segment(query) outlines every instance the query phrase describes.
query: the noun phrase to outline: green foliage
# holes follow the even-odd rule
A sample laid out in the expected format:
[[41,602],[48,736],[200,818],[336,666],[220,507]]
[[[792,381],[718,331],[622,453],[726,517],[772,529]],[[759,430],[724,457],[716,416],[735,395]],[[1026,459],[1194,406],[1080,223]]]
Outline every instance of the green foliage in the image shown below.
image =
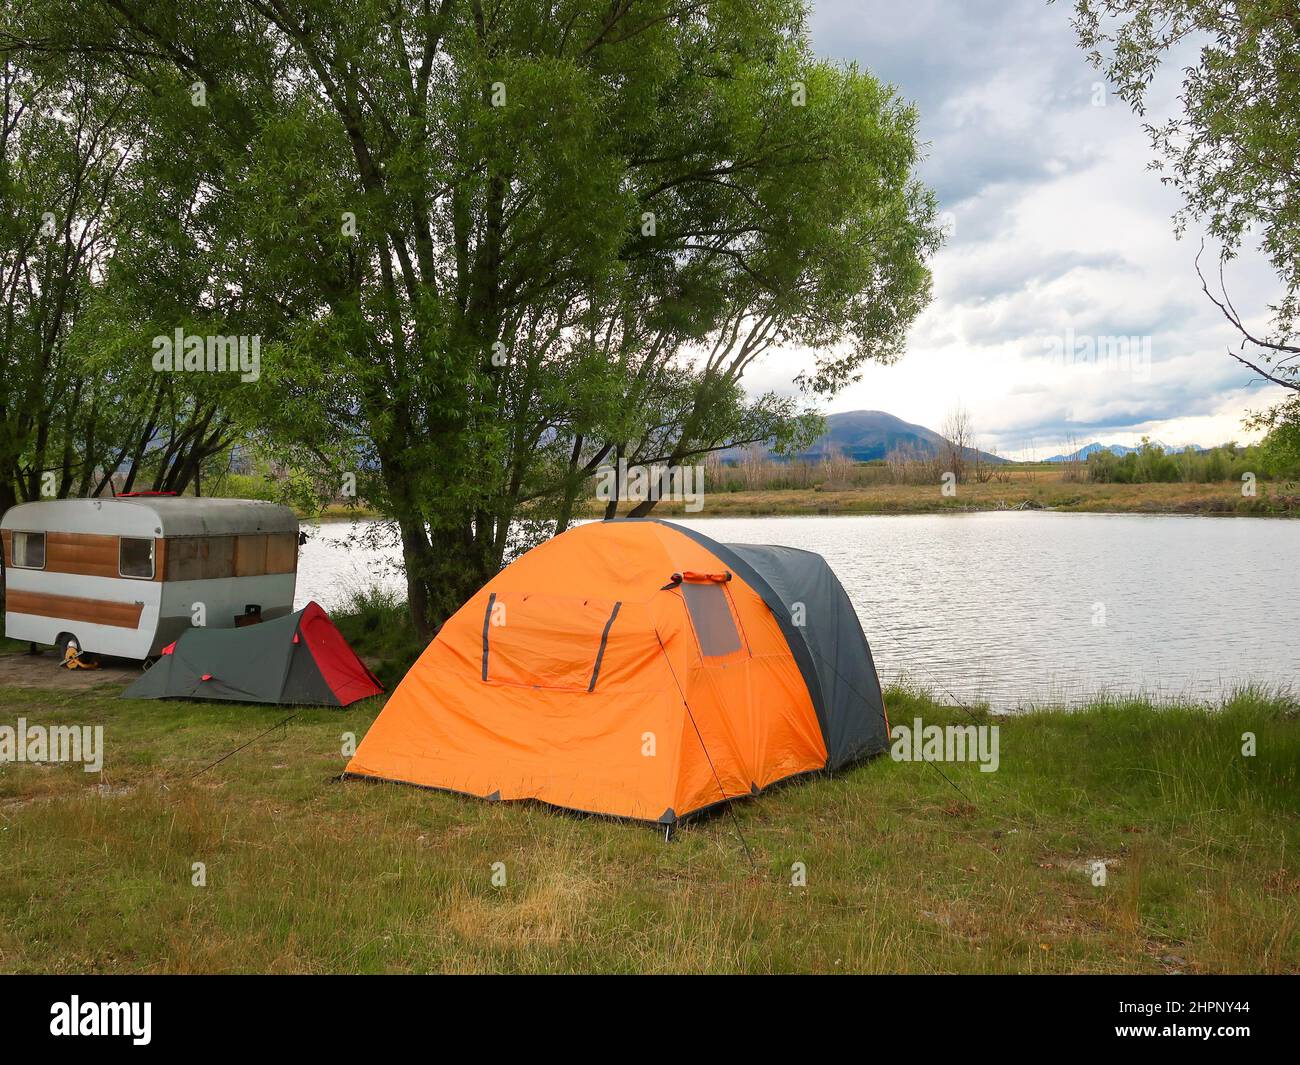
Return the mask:
[[1300,476],[1300,451],[1294,447],[1297,434],[1288,429],[1276,431],[1258,445],[1245,447],[1227,444],[1204,451],[1168,452],[1146,440],[1138,450],[1120,456],[1104,449],[1088,455],[1087,466],[1088,478],[1091,482],[1133,484],[1167,482],[1213,483],[1226,481],[1240,482],[1244,475],[1251,474],[1258,478],[1292,479]]
[[221,480],[221,495],[227,498],[253,499],[274,502],[280,501],[276,482],[264,475],[250,474],[228,473]]
[[[249,262],[235,206],[206,183],[203,159],[212,152],[213,125],[196,121],[188,84],[164,67],[151,71],[157,94],[141,95],[133,64],[108,61],[73,45],[66,9],[38,0],[7,5],[0,29],[0,68],[5,112],[0,141],[0,300],[0,509],[23,497],[109,494],[115,472],[119,489],[144,488],[182,492],[200,487],[204,474],[219,472],[235,439],[259,420],[249,417],[248,386],[236,384],[237,375],[156,373],[153,340],[181,329],[188,335],[253,336],[272,341],[278,319],[255,308],[247,280]],[[85,32],[111,15],[87,8]]]
[[1300,290],[1300,190],[1295,180],[1294,161],[1300,154],[1300,29],[1293,4],[1285,0],[1260,0],[1247,4],[1211,4],[1198,0],[1076,0],[1076,22],[1082,46],[1115,84],[1120,95],[1140,113],[1145,113],[1147,88],[1168,52],[1184,43],[1199,44],[1199,56],[1183,70],[1182,113],[1147,128],[1160,158],[1156,165],[1166,182],[1183,194],[1185,205],[1178,222],[1181,228],[1192,218],[1201,219],[1231,255],[1255,230],[1288,292],[1283,318],[1294,321]]
[[[763,439],[798,447],[816,424],[810,405],[854,379],[864,360],[891,361],[931,291],[925,260],[938,244],[934,196],[916,182],[916,113],[866,72],[814,59],[796,0],[711,0],[686,8],[667,0],[611,7],[598,0],[562,0],[545,11],[521,0],[505,0],[484,20],[474,5],[358,0],[343,7],[208,0],[194,19],[153,0],[29,0],[18,50],[96,59],[118,73],[138,114],[139,168],[123,192],[121,253],[107,274],[111,316],[125,337],[175,322],[263,336],[263,380],[220,397],[220,414],[266,452],[325,486],[352,472],[360,494],[399,523],[412,613],[426,634],[527,539],[564,527],[597,466],[615,455],[634,463],[682,462],[721,448]],[[747,396],[741,380],[753,362],[781,343],[823,351],[791,395]]]
[[1260,448],[1265,467],[1275,476],[1282,476],[1294,479],[1300,479],[1300,403],[1293,402],[1290,407],[1297,408],[1291,416],[1280,420],[1261,443]]
[[406,603],[400,596],[378,585],[354,588],[343,605],[331,613],[331,619],[356,652],[368,662],[376,676],[389,693],[394,689],[425,649],[426,643],[416,632]]
[[7,7],[0,25],[0,259],[0,511],[19,500],[49,493],[45,472],[56,471],[55,495],[93,484],[95,470],[75,453],[75,441],[86,433],[84,421],[100,399],[71,348],[70,337],[79,314],[91,295],[91,274],[106,252],[114,175],[123,162],[118,146],[104,129],[121,116],[122,98],[88,61],[64,65],[39,57],[21,65],[2,43],[12,15]]

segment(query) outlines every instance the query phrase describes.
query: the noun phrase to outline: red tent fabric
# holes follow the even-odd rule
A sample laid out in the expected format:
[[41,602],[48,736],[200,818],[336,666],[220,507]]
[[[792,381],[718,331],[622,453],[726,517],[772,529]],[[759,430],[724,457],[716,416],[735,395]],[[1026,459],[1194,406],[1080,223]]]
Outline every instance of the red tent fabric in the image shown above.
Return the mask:
[[301,612],[298,631],[305,641],[323,678],[342,706],[384,692],[383,687],[355,653],[324,610],[313,600]]

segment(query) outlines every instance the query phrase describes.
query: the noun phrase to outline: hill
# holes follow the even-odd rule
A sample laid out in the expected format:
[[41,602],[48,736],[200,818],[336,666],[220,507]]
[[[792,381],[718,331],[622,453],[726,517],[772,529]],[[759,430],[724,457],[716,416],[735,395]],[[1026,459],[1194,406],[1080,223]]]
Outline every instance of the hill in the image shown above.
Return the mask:
[[[805,451],[795,456],[815,461],[835,453],[841,453],[854,460],[864,462],[884,459],[889,453],[900,447],[908,448],[925,455],[939,454],[950,445],[941,434],[921,425],[910,423],[884,411],[859,410],[828,415],[826,419],[826,431]],[[998,463],[1008,461],[997,456],[971,449],[971,458],[978,456],[981,461]],[[737,461],[742,454],[737,448],[724,453],[724,461]]]
[[[1130,447],[1118,444],[1104,445],[1099,442],[1093,442],[1069,454],[1057,454],[1042,461],[1050,463],[1058,463],[1074,460],[1085,460],[1092,454],[1099,451],[1107,450],[1116,455],[1121,457],[1127,454],[1141,451],[1141,447]],[[1198,452],[1208,450],[1199,445],[1193,444],[1176,447],[1157,441],[1151,441],[1152,446],[1159,448],[1168,453],[1178,453],[1189,450]]]

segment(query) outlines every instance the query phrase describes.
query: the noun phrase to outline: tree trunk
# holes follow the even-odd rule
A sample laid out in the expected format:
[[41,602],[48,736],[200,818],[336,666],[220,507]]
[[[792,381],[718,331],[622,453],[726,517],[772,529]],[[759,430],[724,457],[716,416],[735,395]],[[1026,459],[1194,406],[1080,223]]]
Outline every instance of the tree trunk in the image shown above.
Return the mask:
[[408,608],[414,629],[421,639],[427,641],[432,639],[434,627],[429,591],[429,576],[432,572],[434,557],[423,523],[412,519],[403,519],[398,522],[402,538],[404,570],[407,588]]
[[[17,504],[17,497],[13,485],[12,475],[0,482],[0,518],[11,507]],[[0,551],[0,616],[4,608],[4,581],[5,567],[3,555],[3,551]]]
[[614,471],[613,486],[611,497],[607,502],[604,516],[604,520],[611,520],[617,516],[619,498],[625,487],[620,480],[621,461],[625,455],[625,445],[621,443],[615,447],[615,451],[613,467]]

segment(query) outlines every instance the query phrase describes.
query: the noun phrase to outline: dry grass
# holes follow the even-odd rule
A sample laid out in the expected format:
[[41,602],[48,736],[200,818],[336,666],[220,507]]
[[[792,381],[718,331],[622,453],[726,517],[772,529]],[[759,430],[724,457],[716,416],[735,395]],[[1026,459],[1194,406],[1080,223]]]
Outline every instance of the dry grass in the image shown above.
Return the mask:
[[[788,471],[771,462],[764,465],[782,470],[787,480],[800,482],[789,487],[761,487],[761,476],[750,486],[742,470],[706,475],[703,511],[690,516],[881,514],[980,511],[1038,507],[1077,512],[1158,513],[1264,516],[1300,516],[1300,486],[1293,482],[1258,482],[1256,497],[1243,497],[1240,483],[1094,483],[1081,479],[1069,466],[1014,465],[984,467],[995,479],[981,483],[973,479],[957,486],[955,496],[943,496],[939,482],[920,484],[892,483],[890,469],[842,461],[789,467]],[[381,518],[374,509],[329,507],[321,517],[325,522]],[[603,517],[604,504],[587,497],[577,508],[578,517]],[[664,499],[654,509],[657,516],[685,515],[684,503]],[[619,510],[624,514],[635,504],[624,503]]]
[[[977,511],[1039,508],[1078,512],[1171,513],[1238,515],[1300,515],[1300,491],[1295,486],[1259,484],[1256,497],[1242,497],[1241,486],[1231,483],[1203,484],[1194,483],[1102,484],[1066,481],[1059,468],[1008,470],[1005,481],[959,484],[954,496],[944,496],[939,485],[876,484],[845,488],[826,487],[806,489],[706,492],[702,509],[695,517],[752,515],[885,514]],[[654,509],[657,516],[684,515],[684,504],[663,499]],[[599,516],[599,510],[590,506],[584,516]]]
[[[362,733],[377,710],[373,703],[344,712],[313,709],[197,778],[198,771],[285,716],[283,708],[121,701],[112,689],[91,693],[0,690],[0,722],[102,723],[108,745],[103,781],[72,766],[4,765],[0,772],[0,969],[7,972],[792,972],[1019,972],[1300,971],[1300,723],[1294,702],[1248,693],[1221,710],[1101,704],[1079,713],[1043,712],[1002,721],[1001,770],[985,775],[969,764],[943,767],[961,795],[931,767],[879,759],[842,774],[782,787],[684,830],[667,846],[653,827],[564,815],[531,805],[494,804],[401,786],[333,782],[342,767],[341,733]],[[889,701],[896,720],[964,721],[921,694],[894,691]],[[1111,863],[1107,887],[1093,887],[1086,870],[1094,857]],[[1241,732],[1256,732],[1259,755],[1240,757]],[[807,867],[807,888],[791,887],[792,863]],[[207,886],[191,885],[194,862],[206,864]],[[494,863],[505,869],[505,884],[493,885]],[[754,855],[747,862],[737,827]]]

